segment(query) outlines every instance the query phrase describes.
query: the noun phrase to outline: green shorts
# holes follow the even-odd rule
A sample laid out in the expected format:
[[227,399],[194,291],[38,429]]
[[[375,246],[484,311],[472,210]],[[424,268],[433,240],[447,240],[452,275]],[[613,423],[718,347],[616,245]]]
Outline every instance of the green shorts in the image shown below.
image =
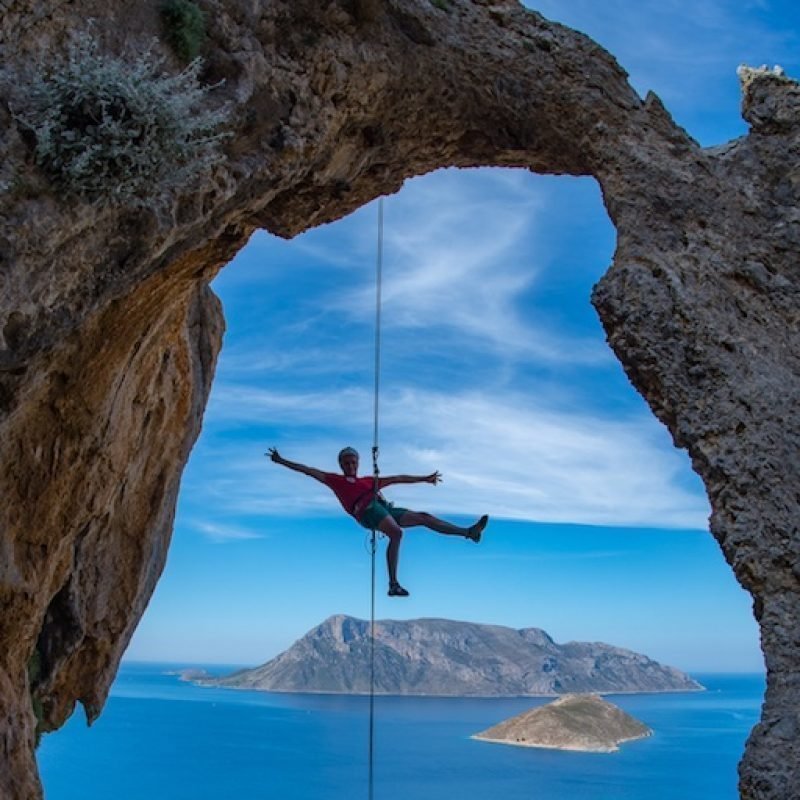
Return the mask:
[[407,509],[395,506],[389,502],[385,502],[375,499],[365,508],[358,519],[359,524],[370,530],[378,530],[380,524],[387,516],[391,516],[398,524],[401,517],[406,513]]

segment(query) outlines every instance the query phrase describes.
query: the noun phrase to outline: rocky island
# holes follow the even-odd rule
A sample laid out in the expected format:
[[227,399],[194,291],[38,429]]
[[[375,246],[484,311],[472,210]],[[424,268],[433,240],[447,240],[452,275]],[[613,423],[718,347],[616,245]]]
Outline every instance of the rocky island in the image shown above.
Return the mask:
[[477,734],[473,738],[487,741],[520,746],[591,752],[613,752],[618,750],[621,743],[650,736],[652,730],[611,703],[596,695],[588,694],[572,694],[561,697],[545,706],[531,709]]
[[[626,692],[682,692],[703,690],[702,686],[683,673],[640,654],[606,644],[573,642],[558,645],[545,631],[535,628],[520,629],[440,619],[420,619],[403,621],[381,620],[375,624],[375,690],[378,694],[453,696],[548,696],[579,692],[619,693]],[[369,621],[336,614],[320,624],[277,657],[260,666],[217,679],[196,681],[204,685],[281,692],[337,693],[369,693]]]

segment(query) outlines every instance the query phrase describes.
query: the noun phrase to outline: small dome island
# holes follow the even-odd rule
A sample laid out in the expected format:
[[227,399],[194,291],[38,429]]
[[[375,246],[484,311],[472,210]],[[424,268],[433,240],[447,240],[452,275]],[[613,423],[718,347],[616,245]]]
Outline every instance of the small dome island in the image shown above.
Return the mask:
[[569,694],[561,697],[549,704],[529,710],[476,734],[472,738],[486,741],[520,746],[591,752],[616,752],[620,743],[651,736],[652,730],[611,703],[594,694]]

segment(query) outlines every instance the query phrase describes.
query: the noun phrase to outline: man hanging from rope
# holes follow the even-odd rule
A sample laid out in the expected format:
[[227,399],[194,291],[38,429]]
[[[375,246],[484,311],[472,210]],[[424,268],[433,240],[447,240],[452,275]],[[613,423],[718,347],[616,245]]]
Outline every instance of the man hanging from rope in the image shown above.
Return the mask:
[[454,525],[424,512],[418,512],[394,506],[381,495],[380,489],[393,484],[410,483],[427,483],[436,484],[442,479],[438,471],[425,476],[400,475],[376,478],[369,476],[358,477],[359,455],[355,449],[347,447],[340,451],[338,458],[342,474],[330,473],[285,459],[272,447],[267,454],[273,462],[316,479],[330,488],[338,498],[344,509],[366,529],[380,531],[388,537],[387,560],[389,579],[388,596],[408,597],[409,592],[400,585],[397,579],[397,572],[400,544],[404,528],[422,526],[441,534],[461,536],[479,543],[489,518],[485,514],[472,526],[465,528]]

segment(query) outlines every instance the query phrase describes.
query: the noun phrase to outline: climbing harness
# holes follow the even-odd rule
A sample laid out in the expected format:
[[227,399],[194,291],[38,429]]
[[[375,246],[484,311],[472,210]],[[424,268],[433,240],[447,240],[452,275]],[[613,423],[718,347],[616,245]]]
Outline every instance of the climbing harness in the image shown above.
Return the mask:
[[[378,231],[376,265],[376,299],[375,332],[373,434],[372,456],[373,470],[373,486],[374,496],[378,495],[380,474],[378,464],[379,442],[379,404],[380,382],[381,328],[383,236],[383,197],[378,201]],[[373,766],[374,756],[374,693],[375,611],[375,560],[377,532],[373,526],[370,539],[371,572],[370,633],[370,672],[368,754],[368,799],[373,800],[374,794]]]

